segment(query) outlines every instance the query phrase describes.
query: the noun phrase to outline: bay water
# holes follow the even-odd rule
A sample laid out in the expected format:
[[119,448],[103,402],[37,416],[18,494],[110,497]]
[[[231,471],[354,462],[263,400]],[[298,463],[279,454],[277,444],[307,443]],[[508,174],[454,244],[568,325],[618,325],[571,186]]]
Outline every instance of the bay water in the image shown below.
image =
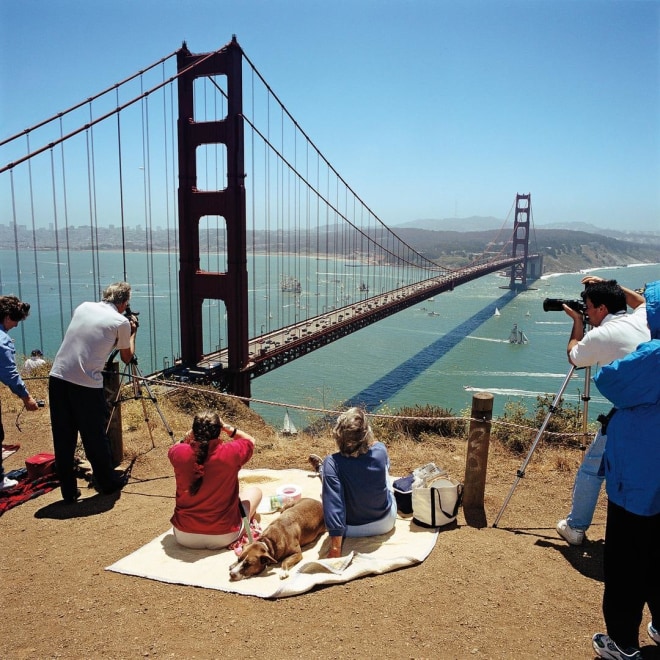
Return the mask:
[[[544,298],[579,299],[585,273],[566,273],[546,276],[531,284],[530,290],[514,295],[502,288],[509,281],[494,274],[461,286],[417,307],[405,310],[252,381],[252,395],[255,399],[296,404],[303,407],[334,409],[346,403],[363,404],[375,411],[427,404],[450,409],[456,414],[470,409],[474,391],[488,391],[494,395],[494,415],[500,415],[508,401],[523,403],[530,412],[534,410],[538,396],[557,394],[570,368],[565,351],[573,321],[563,312],[543,312]],[[615,279],[625,287],[636,288],[660,278],[660,264],[593,270],[600,277]],[[563,393],[566,401],[580,406],[585,390],[585,370],[576,370]],[[611,407],[591,383],[588,416],[591,421]],[[274,424],[281,423],[282,411],[269,406],[254,404],[256,410]],[[529,340],[527,344],[511,344],[508,339],[515,323]],[[309,418],[303,410],[288,410],[296,425],[305,424]]]
[[[426,404],[450,409],[456,414],[470,408],[473,393],[484,390],[494,394],[494,414],[501,414],[507,401],[521,401],[532,412],[538,396],[556,394],[570,369],[565,353],[572,320],[563,312],[543,312],[544,298],[579,299],[585,272],[548,275],[532,283],[529,290],[515,294],[504,288],[509,280],[495,274],[483,277],[376,323],[251,381],[253,409],[274,425],[280,426],[286,409],[296,426],[303,427],[320,414],[318,410],[334,410],[348,403],[366,405],[372,412]],[[99,300],[101,287],[127,276],[133,288],[131,307],[141,312],[138,346],[140,370],[146,374],[171,364],[180,344],[176,290],[178,264],[174,255],[112,252],[71,252],[66,263],[52,252],[17,252],[0,250],[0,280],[3,294],[13,293],[32,304],[31,316],[11,333],[20,355],[38,347],[51,359],[57,351],[74,307],[84,300]],[[633,289],[660,278],[660,264],[595,269],[599,276],[614,279]],[[221,304],[209,300],[207,312],[213,329],[207,339],[212,351],[223,344],[227,327]],[[568,402],[579,404],[585,389],[585,371],[576,370],[563,395]],[[590,420],[611,407],[592,385],[589,416]],[[508,342],[514,324],[526,335],[528,343],[515,344]],[[249,274],[257,290],[260,276]],[[256,302],[268,298],[259,292],[254,294]],[[260,327],[252,325],[251,334],[257,335]],[[328,269],[327,262],[317,267]]]

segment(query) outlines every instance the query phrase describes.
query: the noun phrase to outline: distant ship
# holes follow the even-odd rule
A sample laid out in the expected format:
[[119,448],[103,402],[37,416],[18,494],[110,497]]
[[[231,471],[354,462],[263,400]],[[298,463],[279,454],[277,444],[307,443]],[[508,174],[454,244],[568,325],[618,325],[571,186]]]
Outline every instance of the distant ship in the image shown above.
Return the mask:
[[300,281],[296,278],[292,276],[283,276],[280,284],[280,288],[282,292],[301,293],[301,286]]
[[527,344],[529,341],[527,337],[523,331],[518,328],[517,324],[514,324],[508,339],[509,343],[516,344]]
[[500,312],[498,308],[496,307],[495,309],[494,316],[500,316]]
[[367,284],[363,282],[359,285],[359,291],[362,292],[368,292],[369,290],[369,288]]

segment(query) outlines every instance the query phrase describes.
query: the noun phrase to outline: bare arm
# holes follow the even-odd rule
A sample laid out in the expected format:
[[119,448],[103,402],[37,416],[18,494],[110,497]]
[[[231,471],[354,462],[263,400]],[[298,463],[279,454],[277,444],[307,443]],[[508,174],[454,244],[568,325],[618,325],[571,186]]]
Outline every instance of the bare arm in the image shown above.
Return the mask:
[[253,446],[256,444],[256,440],[252,436],[246,432],[241,430],[236,427],[226,424],[222,421],[222,430],[226,434],[231,438],[239,438],[248,440]]
[[119,354],[122,360],[125,364],[129,364],[132,360],[135,354],[135,341],[138,324],[136,323],[134,319],[129,319],[131,327],[131,331],[130,344],[129,348],[120,349]]
[[567,352],[569,363],[574,364],[570,357],[570,353],[574,346],[576,346],[580,340],[584,339],[584,319],[582,313],[574,310],[566,305],[562,306],[567,315],[571,317],[573,321],[573,325],[567,346]]
[[330,538],[331,546],[327,556],[329,558],[334,558],[341,557],[342,546],[343,538],[342,536],[332,536]]

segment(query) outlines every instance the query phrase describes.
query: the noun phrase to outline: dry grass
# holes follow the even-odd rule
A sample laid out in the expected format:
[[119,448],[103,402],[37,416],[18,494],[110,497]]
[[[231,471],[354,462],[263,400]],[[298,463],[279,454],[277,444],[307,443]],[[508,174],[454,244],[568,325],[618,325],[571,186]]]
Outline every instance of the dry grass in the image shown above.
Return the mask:
[[[142,387],[138,398],[132,385],[123,385],[119,406],[123,439],[124,461],[140,464],[142,457],[156,447],[167,445],[182,438],[189,429],[195,412],[206,409],[214,409],[230,424],[239,426],[257,439],[255,454],[250,465],[254,467],[290,467],[307,468],[307,458],[310,453],[324,455],[336,450],[331,434],[332,419],[320,421],[308,429],[300,429],[297,436],[283,436],[239,399],[219,393],[210,387],[186,386],[171,387],[158,384]],[[393,411],[391,419],[376,419],[373,424],[376,437],[387,445],[394,474],[407,474],[413,469],[430,461],[436,462],[458,478],[463,478],[469,423],[451,422],[459,434],[450,437],[426,430],[430,424],[401,422]],[[535,459],[545,471],[572,472],[580,462],[582,453],[570,447],[541,442],[537,447]],[[22,427],[30,426],[34,420],[23,408],[22,403],[4,387],[0,392],[5,429],[14,415]],[[531,421],[524,451],[512,452],[510,446],[497,440],[497,420],[494,421],[490,453],[491,462],[500,456],[507,461],[522,460],[535,434]],[[26,381],[31,394],[36,398],[47,401],[48,364]],[[433,417],[433,411],[424,410],[425,417]],[[410,409],[402,412],[411,415]],[[83,457],[82,446],[78,453]]]

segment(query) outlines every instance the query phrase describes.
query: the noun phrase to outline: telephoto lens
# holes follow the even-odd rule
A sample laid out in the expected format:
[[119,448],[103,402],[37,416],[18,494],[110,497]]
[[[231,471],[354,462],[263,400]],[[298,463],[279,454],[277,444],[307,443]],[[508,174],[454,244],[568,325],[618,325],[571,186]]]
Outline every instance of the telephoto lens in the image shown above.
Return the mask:
[[582,300],[566,300],[562,299],[546,298],[543,302],[543,309],[545,312],[554,311],[563,311],[563,305],[566,305],[575,311],[583,313],[586,309],[586,308]]

